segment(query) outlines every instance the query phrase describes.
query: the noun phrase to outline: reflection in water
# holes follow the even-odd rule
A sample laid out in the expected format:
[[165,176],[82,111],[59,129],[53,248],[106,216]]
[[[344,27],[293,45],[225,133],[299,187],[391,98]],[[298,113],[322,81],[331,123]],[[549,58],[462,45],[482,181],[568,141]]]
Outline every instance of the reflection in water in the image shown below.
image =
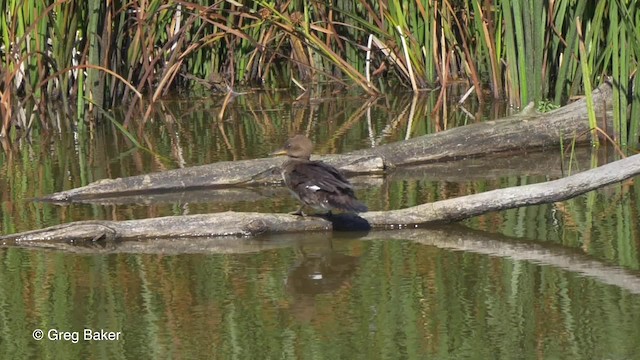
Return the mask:
[[324,241],[325,248],[322,243],[312,244],[300,244],[296,251],[300,257],[292,267],[286,279],[287,292],[291,295],[293,304],[290,305],[290,311],[299,321],[308,322],[316,316],[316,296],[323,294],[335,297],[342,287],[348,288],[358,263],[358,257],[334,251],[332,245],[332,238]]
[[[381,358],[632,358],[640,352],[640,295],[555,267],[477,253],[452,250],[425,244],[442,242],[428,236],[410,241],[397,237],[385,239],[383,233],[370,233],[380,240],[362,240],[315,234],[262,239],[271,246],[256,252],[257,241],[250,247],[236,247],[237,253],[219,254],[208,252],[174,255],[158,253],[75,254],[64,252],[10,248],[0,248],[0,357],[5,358],[59,357],[68,358],[167,358]],[[63,341],[33,340],[32,333],[35,328],[82,332],[84,328],[122,332],[123,342],[80,341],[76,344]],[[472,232],[455,235],[478,243],[478,251],[483,248]]]
[[[75,253],[40,249],[0,248],[0,358],[323,358],[327,359],[352,358],[485,358],[636,358],[640,351],[640,298],[626,280],[635,280],[640,269],[639,230],[640,187],[635,180],[559,203],[486,214],[466,221],[472,228],[499,233],[514,238],[550,243],[575,253],[580,261],[566,266],[567,254],[536,252],[521,244],[489,248],[494,243],[475,234],[455,235],[446,243],[429,236],[409,239],[372,231],[367,240],[324,234],[266,236],[258,240],[231,239],[200,242],[195,239],[168,239],[153,242],[97,243],[82,249],[66,243]],[[280,187],[241,188],[110,200],[100,204],[56,205],[31,202],[32,198],[80,186],[101,179],[143,174],[180,166],[193,166],[219,161],[263,157],[293,133],[307,133],[315,138],[318,153],[338,153],[433,132],[468,122],[469,116],[452,108],[447,119],[434,109],[438,93],[423,97],[389,96],[364,102],[358,97],[335,97],[307,103],[293,101],[289,93],[260,93],[240,97],[226,110],[223,121],[216,120],[221,104],[207,100],[169,102],[153,121],[131,124],[130,132],[152,152],[140,150],[110,122],[96,128],[90,133],[39,135],[35,129],[32,140],[0,154],[0,216],[2,233],[8,234],[77,220],[98,219],[116,220],[232,210],[274,212],[295,207],[295,201]],[[391,170],[383,177],[352,178],[359,196],[372,210],[395,209],[496,188],[544,181],[589,167],[595,158],[600,165],[608,153],[602,148],[597,151],[576,151],[564,157],[559,151],[482,159]],[[77,342],[33,340],[34,329],[83,332],[84,328],[122,332],[123,341]],[[610,263],[625,271],[611,271]]]
[[306,252],[302,246],[298,251],[301,255],[301,259],[293,266],[286,280],[288,290],[293,294],[314,296],[320,294],[330,293],[337,290],[340,286],[347,282],[355,270],[358,258],[353,256],[339,253],[334,251],[330,248],[325,251],[316,253],[310,252]]

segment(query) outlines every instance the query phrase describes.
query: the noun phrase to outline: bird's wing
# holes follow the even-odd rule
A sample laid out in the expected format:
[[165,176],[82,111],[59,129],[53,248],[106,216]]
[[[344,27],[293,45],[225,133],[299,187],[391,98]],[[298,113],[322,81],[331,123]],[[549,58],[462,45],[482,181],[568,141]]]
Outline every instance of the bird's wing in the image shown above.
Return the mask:
[[291,175],[295,183],[291,184],[295,187],[303,186],[313,190],[320,190],[332,193],[352,192],[353,187],[340,171],[334,167],[319,161],[313,161],[295,166]]

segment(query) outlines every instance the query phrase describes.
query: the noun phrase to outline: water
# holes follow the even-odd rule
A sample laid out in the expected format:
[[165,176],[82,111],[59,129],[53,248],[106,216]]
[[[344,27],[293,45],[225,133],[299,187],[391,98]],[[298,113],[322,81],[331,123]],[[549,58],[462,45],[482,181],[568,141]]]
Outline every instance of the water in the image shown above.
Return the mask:
[[[327,233],[272,235],[254,239],[174,239],[67,246],[67,251],[38,248],[0,247],[0,358],[93,358],[388,359],[480,359],[578,358],[640,359],[640,321],[639,188],[636,180],[579,196],[569,201],[486,214],[450,227],[355,234]],[[129,139],[107,122],[84,137],[36,133],[31,143],[14,143],[14,151],[0,153],[0,171],[2,234],[13,233],[82,219],[128,219],[225,211],[292,211],[296,204],[281,188],[258,189],[254,194],[226,200],[207,191],[167,198],[149,204],[138,198],[126,203],[56,205],[30,201],[35,197],[79,186],[92,181],[218,161],[261,157],[278,146],[290,133],[310,131],[320,153],[341,152],[431,132],[439,126],[455,126],[469,120],[453,110],[447,119],[430,116],[435,99],[422,99],[413,122],[405,117],[410,98],[389,98],[376,101],[369,112],[361,99],[348,97],[309,104],[292,101],[285,93],[251,95],[236,101],[218,121],[219,104],[210,99],[171,102],[150,122],[130,126],[131,131],[149,151],[136,149]],[[492,160],[490,165],[480,160],[465,161],[456,169],[434,166],[395,171],[384,178],[355,179],[359,196],[373,209],[392,209],[503,187],[543,181],[562,176],[558,151],[538,157],[534,154]],[[583,169],[593,161],[603,163],[608,157],[603,148],[578,162]],[[85,328],[93,335],[104,336],[102,340],[85,340]],[[43,340],[33,340],[36,329],[43,330]]]
[[[639,350],[640,299],[637,273],[634,287],[623,288],[555,266],[422,244],[420,240],[438,239],[438,235],[425,232],[410,240],[391,239],[380,233],[376,239],[347,239],[325,234],[297,235],[265,246],[265,250],[241,253],[152,254],[128,253],[96,255],[17,249],[3,249],[1,267],[2,350],[13,358],[27,358],[44,352],[64,358],[88,357],[185,358],[507,358],[635,358]],[[79,342],[30,339],[35,329],[80,332]],[[84,341],[84,329],[122,332],[122,341]],[[617,276],[609,266],[609,278]]]

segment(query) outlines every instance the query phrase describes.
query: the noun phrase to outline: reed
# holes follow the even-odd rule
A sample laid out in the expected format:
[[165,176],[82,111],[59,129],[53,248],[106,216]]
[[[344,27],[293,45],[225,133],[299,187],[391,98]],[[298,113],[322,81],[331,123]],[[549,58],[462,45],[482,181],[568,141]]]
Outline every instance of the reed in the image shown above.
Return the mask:
[[[507,98],[514,107],[550,100],[559,105],[584,92],[587,80],[596,86],[610,75],[615,86],[615,112],[617,139],[622,144],[638,146],[639,125],[640,103],[639,96],[631,96],[640,55],[640,10],[635,2],[616,0],[594,2],[589,0],[559,0],[551,2],[532,0],[439,0],[371,0],[323,2],[305,0],[279,2],[226,0],[211,4],[207,1],[181,1],[114,2],[61,0],[48,2],[0,0],[0,47],[0,100],[1,136],[7,136],[14,123],[24,130],[36,125],[46,128],[53,126],[52,106],[79,125],[102,118],[100,109],[141,104],[139,94],[152,104],[172,91],[200,88],[215,92],[227,92],[243,86],[299,87],[304,91],[318,84],[332,82],[372,94],[400,84],[415,92],[440,86],[445,88],[453,81],[467,81],[481,102],[487,97]],[[578,29],[582,31],[586,59],[590,73],[586,79],[580,61]],[[582,28],[575,27],[575,18],[582,18]]]

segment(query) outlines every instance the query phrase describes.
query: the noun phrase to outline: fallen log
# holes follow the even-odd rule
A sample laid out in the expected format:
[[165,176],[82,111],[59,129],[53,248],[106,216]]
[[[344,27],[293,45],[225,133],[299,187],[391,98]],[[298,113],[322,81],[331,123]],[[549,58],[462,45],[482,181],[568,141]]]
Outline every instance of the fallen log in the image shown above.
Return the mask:
[[[348,175],[359,174],[378,174],[388,169],[408,165],[440,162],[450,160],[485,156],[491,154],[546,148],[574,141],[579,144],[590,141],[589,126],[585,100],[583,99],[551,112],[542,114],[528,111],[499,120],[477,123],[403,141],[352,152],[348,154],[315,157],[341,169]],[[281,182],[278,168],[283,160],[278,157],[230,162],[222,162],[124,178],[101,180],[82,187],[49,195],[41,200],[57,202],[98,201],[106,198],[171,192],[195,189],[258,185]],[[606,132],[612,131],[612,89],[610,84],[604,82],[593,94],[596,114],[601,128]]]
[[[430,163],[463,158],[475,157],[507,152],[529,151],[551,147],[556,147],[561,143],[574,141],[579,144],[591,141],[590,129],[585,98],[550,112],[541,114],[530,109],[503,119],[477,123],[407,140],[351,152],[350,155],[381,156],[389,166],[404,166],[414,164]],[[611,135],[613,129],[612,112],[612,89],[610,84],[604,82],[593,95],[598,125],[601,129]]]
[[[157,194],[184,190],[209,189],[255,185],[261,185],[280,182],[281,177],[279,167],[283,159],[271,158],[249,160],[220,162],[206,165],[177,169],[154,173],[115,179],[103,179],[82,187],[52,194],[38,200],[57,202],[90,202],[113,197],[136,196],[146,194]],[[324,158],[325,161],[343,170],[348,174],[371,173],[382,173],[384,168],[382,159],[374,156],[329,156]]]
[[[564,156],[556,150],[523,154],[516,156],[508,155],[466,159],[455,161],[394,168],[389,170],[382,176],[365,175],[352,177],[351,182],[357,188],[379,188],[391,182],[400,180],[458,182],[494,180],[512,176],[534,176],[555,179],[590,168],[593,151],[591,147],[582,147],[571,150],[571,156]],[[75,198],[73,203],[87,203],[105,205],[142,204],[149,205],[167,203],[202,203],[231,204],[241,202],[250,202],[271,201],[275,198],[286,198],[292,196],[287,188],[273,184],[277,186],[243,186],[188,189],[181,191],[155,192],[95,198]],[[607,163],[615,152],[597,152],[605,156],[598,163]]]
[[606,165],[553,181],[522,186],[506,188],[396,210],[367,212],[359,215],[341,214],[328,217],[316,216],[304,218],[287,214],[277,214],[228,212],[209,214],[164,217],[123,221],[82,221],[50,227],[44,229],[9,235],[0,237],[1,243],[52,240],[65,241],[94,240],[105,239],[110,240],[156,238],[232,236],[239,237],[257,236],[263,234],[309,231],[389,229],[397,229],[422,226],[434,223],[445,223],[457,221],[489,212],[524,206],[562,201],[601,187],[619,182],[640,174],[640,154],[606,164]]

